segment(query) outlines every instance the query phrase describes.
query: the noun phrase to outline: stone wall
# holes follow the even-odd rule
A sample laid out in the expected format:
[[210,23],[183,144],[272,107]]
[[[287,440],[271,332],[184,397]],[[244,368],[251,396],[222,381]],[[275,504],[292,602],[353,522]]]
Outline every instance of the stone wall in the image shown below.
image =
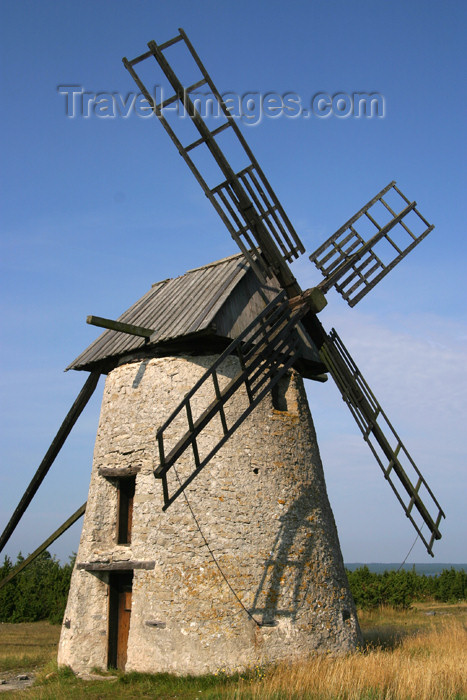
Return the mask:
[[[125,364],[113,370],[107,377],[94,456],[88,504],[59,647],[59,662],[80,671],[107,666],[108,573],[79,570],[79,564],[130,562],[149,562],[150,569],[134,569],[131,617],[126,670],[186,673],[213,672],[220,668],[232,670],[320,650],[340,653],[353,649],[359,641],[359,629],[344,570],[333,516],[329,505],[318,448],[302,380],[293,372],[282,380],[275,397],[276,409],[269,394],[184,492],[164,513],[160,481],[153,477],[158,455],[154,433],[215,358],[187,356],[160,358]],[[132,544],[116,545],[117,492],[114,480],[98,475],[101,468],[138,468],[134,502]],[[211,421],[198,442],[203,455],[221,433],[220,420]],[[247,400],[244,392],[238,392],[225,408],[228,423]],[[225,383],[239,370],[236,358],[229,358],[222,367],[220,378]],[[177,465],[178,475],[188,474],[193,465],[191,454],[186,453]],[[214,395],[210,384],[196,403],[195,410],[201,411]],[[173,443],[187,428],[182,414],[170,437]],[[171,469],[171,489],[178,483],[175,471]]]

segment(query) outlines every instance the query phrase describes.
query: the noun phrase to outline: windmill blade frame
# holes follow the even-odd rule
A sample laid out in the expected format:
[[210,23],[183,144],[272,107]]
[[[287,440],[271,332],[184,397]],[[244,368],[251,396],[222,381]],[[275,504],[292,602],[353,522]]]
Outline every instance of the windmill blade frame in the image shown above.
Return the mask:
[[[403,509],[425,546],[429,554],[434,557],[432,549],[434,541],[441,538],[439,527],[441,520],[445,515],[432,491],[393,427],[375,396],[336,331],[332,329],[321,349],[320,353],[343,398],[360,430]],[[431,535],[428,541],[421,531],[424,525],[428,526]],[[413,510],[414,506],[420,515],[422,523],[415,521]],[[423,488],[424,495],[423,501],[420,493]],[[404,495],[409,497],[408,503],[404,499]],[[410,468],[411,477],[407,472]],[[394,478],[396,474],[398,483]]]
[[[333,286],[352,308],[434,229],[416,208],[416,202],[411,202],[392,181],[365,205],[318,248],[309,258],[325,278],[318,286],[325,293]],[[403,208],[397,213],[383,197],[387,195],[396,194],[398,203]],[[372,235],[365,237],[357,228],[359,220],[371,224]],[[423,226],[421,231],[414,231],[407,225],[407,219],[412,212],[414,220],[411,228]],[[392,218],[385,223],[378,223],[377,218],[388,212]],[[384,209],[375,214],[378,204],[383,205]],[[397,235],[397,240],[393,234],[393,230]]]
[[[163,511],[168,508],[206,465],[228,439],[240,426],[264,397],[288,371],[298,357],[299,343],[294,329],[307,312],[305,304],[292,310],[283,290],[226,349],[203,375],[156,433],[159,455],[159,464],[154,471],[155,477],[162,480],[164,502]],[[170,494],[166,475],[190,446],[194,456],[194,469],[183,481],[176,472],[179,486]],[[206,455],[201,457],[197,440],[205,427],[219,414],[223,433]],[[184,410],[189,428],[166,455],[164,436]],[[232,355],[238,355],[241,369],[221,390],[218,374],[225,360]],[[197,392],[202,392],[209,381],[213,383],[215,397],[195,419],[190,401],[196,400]],[[247,405],[235,413],[229,426],[224,408],[233,395],[244,386],[246,390]]]
[[[141,91],[227,228],[258,277],[264,284],[271,275],[278,277],[282,287],[290,291],[290,297],[300,293],[300,289],[287,264],[305,252],[305,248],[216,87],[184,31],[179,28],[179,35],[160,45],[153,41],[148,42],[149,51],[131,60],[122,59],[124,65]],[[133,67],[150,57],[155,58],[175,93],[158,105]],[[182,40],[202,77],[190,86],[183,86],[164,54],[165,50]],[[201,136],[190,144],[183,144],[164,115],[164,109],[177,101],[181,103]],[[208,85],[216,100],[224,122],[211,131],[190,97],[190,93],[204,85]],[[189,152],[206,145],[224,177],[216,186],[210,188]],[[237,173],[233,170],[217,140],[218,135],[230,128],[235,137],[234,142],[248,164]]]

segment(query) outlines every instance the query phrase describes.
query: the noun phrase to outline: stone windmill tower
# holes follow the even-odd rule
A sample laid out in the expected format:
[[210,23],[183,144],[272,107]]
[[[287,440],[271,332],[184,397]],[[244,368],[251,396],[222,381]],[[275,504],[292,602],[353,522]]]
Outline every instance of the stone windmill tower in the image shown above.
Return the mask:
[[[177,36],[161,45],[150,41],[148,51],[125,65],[243,253],[155,285],[116,322],[91,316],[87,321],[108,329],[69,367],[92,372],[0,540],[1,550],[94,388],[100,373],[107,375],[83,530],[60,641],[59,662],[78,670],[109,666],[145,671],[207,672],[220,667],[238,668],[317,650],[341,651],[354,648],[359,638],[358,624],[347,583],[302,377],[324,382],[328,373],[334,380],[391,487],[430,554],[444,513],[335,330],[327,334],[316,315],[326,306],[325,293],[334,286],[352,307],[433,229],[392,181],[310,256],[325,278],[315,287],[303,292],[288,265],[305,249],[183,29]],[[173,94],[157,105],[134,68],[148,60],[157,63]],[[166,56],[181,47],[198,72],[198,80],[181,83]],[[213,129],[192,100],[193,92],[206,84],[220,110]],[[188,144],[175,131],[181,120],[167,118],[167,107],[180,103],[198,137]],[[197,156],[201,150],[215,163],[215,174],[203,172]]]
[[[229,339],[239,336],[278,290],[262,287],[241,254],[154,285],[148,293],[121,317],[123,323],[159,328],[150,343],[109,329],[75,360],[70,368],[107,373],[84,524],[60,643],[59,662],[80,670],[109,665],[144,671],[208,672],[221,667],[237,668],[322,648],[337,651],[353,649],[358,641],[358,625],[346,578],[311,418],[300,373],[292,367],[212,459],[187,491],[164,511],[163,484],[152,475],[158,450],[155,432],[212,364],[218,362],[216,376],[220,392],[241,370],[239,357],[221,354]],[[317,354],[302,334],[296,337],[301,347],[300,372],[312,377],[323,368]],[[223,438],[222,422],[212,420],[197,441],[200,460]],[[245,384],[224,407],[225,422],[230,425],[249,403]],[[192,401],[194,417],[217,399],[212,381]],[[193,455],[186,453],[177,463],[173,489],[196,468]],[[186,430],[186,414],[168,437],[172,442]]]

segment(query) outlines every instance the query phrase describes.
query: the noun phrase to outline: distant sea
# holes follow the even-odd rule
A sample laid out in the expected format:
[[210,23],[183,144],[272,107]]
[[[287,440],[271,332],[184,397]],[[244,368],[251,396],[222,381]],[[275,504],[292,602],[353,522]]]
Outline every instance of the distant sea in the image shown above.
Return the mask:
[[[402,568],[407,571],[411,571],[414,567],[416,573],[420,575],[430,575],[432,576],[440,574],[443,570],[448,569],[463,570],[467,571],[467,564],[435,563],[405,563]],[[351,571],[367,566],[371,572],[378,573],[382,573],[385,571],[397,570],[401,567],[400,563],[370,563],[358,562],[356,563],[345,563],[345,568]]]

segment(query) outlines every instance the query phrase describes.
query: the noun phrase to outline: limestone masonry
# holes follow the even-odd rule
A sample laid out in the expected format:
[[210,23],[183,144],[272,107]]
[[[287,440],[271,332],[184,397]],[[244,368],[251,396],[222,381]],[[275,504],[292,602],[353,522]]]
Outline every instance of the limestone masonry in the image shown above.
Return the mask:
[[[280,381],[276,394],[267,396],[170,508],[164,513],[161,484],[152,474],[158,458],[155,432],[216,357],[183,355],[128,362],[112,370],[107,376],[95,449],[87,508],[59,646],[59,662],[79,672],[110,665],[112,644],[117,645],[124,669],[150,672],[201,673],[235,669],[306,654],[315,650],[339,653],[354,649],[360,638],[354,606],[348,588],[334,520],[328,500],[318,447],[302,380],[294,371]],[[131,513],[131,543],[117,544],[119,475],[137,474]],[[220,421],[212,420],[197,440],[203,455],[222,432]],[[116,604],[112,603],[112,583],[126,571],[131,591]],[[172,486],[193,467],[191,451],[186,452],[171,472]],[[218,377],[226,383],[238,372],[238,360],[232,357],[225,362]],[[235,402],[247,402],[246,394],[240,390],[225,407],[228,422]],[[209,385],[196,408],[200,411],[215,397]],[[181,415],[173,436],[174,443],[187,428],[185,416]],[[112,622],[112,604],[119,621]],[[130,629],[119,629],[125,618]]]

